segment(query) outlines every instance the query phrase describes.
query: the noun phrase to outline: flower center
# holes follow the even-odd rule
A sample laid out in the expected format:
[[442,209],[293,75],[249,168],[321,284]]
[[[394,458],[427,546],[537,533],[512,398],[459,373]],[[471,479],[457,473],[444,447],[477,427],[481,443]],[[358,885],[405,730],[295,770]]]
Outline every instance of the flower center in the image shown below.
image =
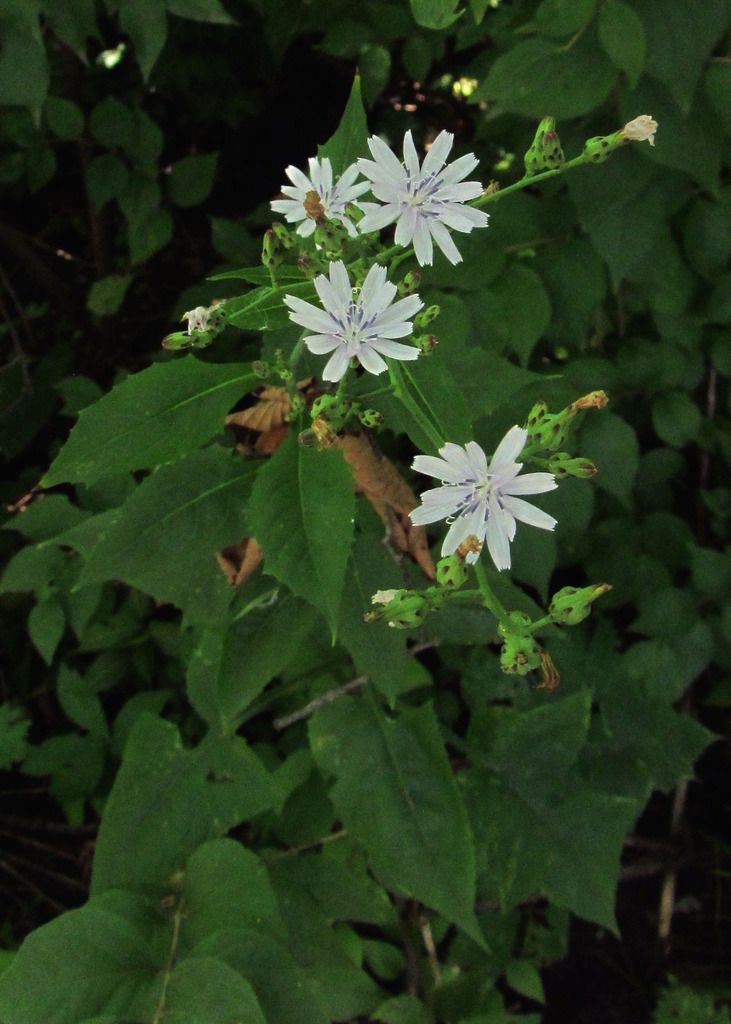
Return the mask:
[[442,179],[438,178],[436,172],[421,178],[406,177],[405,192],[402,201],[407,207],[417,207],[422,206],[435,199],[436,194],[443,184]]

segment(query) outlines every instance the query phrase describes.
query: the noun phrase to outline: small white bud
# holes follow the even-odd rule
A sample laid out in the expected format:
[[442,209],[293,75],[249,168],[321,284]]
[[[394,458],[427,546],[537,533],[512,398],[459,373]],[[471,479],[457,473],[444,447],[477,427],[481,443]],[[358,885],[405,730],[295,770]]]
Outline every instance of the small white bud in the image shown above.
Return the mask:
[[371,603],[374,604],[388,605],[393,600],[397,593],[395,589],[380,591],[378,591],[371,597]]
[[651,146],[654,146],[654,138],[658,125],[651,115],[643,114],[628,122],[621,131],[625,138],[632,141],[648,141]]
[[199,306],[192,310],[184,313],[182,319],[188,319],[187,333],[190,335],[195,331],[203,331],[207,330],[210,314],[208,307]]

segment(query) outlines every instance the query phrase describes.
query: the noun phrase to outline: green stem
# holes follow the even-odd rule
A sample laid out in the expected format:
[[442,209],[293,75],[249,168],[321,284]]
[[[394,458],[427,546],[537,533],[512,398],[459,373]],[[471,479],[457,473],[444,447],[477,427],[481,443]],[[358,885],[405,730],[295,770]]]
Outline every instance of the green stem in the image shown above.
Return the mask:
[[479,559],[475,564],[475,573],[484,606],[500,621],[504,620],[507,616],[507,611],[492,590],[488,583],[484,567]]
[[553,624],[553,620],[550,615],[547,615],[533,622],[528,629],[528,632],[533,633],[548,625]]
[[394,394],[408,410],[437,450],[443,446],[444,440],[438,433],[429,419],[422,411],[414,400],[405,383],[398,363],[391,361],[389,365],[389,374]]

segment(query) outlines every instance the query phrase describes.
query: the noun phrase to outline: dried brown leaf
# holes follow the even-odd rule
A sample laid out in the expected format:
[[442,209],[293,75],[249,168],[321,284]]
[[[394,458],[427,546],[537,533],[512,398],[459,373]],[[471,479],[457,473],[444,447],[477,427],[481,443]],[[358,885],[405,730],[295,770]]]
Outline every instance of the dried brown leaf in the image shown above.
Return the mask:
[[365,434],[351,434],[336,438],[336,443],[353,469],[357,490],[363,493],[386,526],[390,543],[398,550],[410,554],[430,580],[435,578],[435,568],[429,552],[426,533],[423,527],[413,525],[408,515],[419,503],[417,497],[392,463],[379,452]]
[[263,559],[262,549],[254,538],[246,538],[238,544],[224,549],[216,554],[217,560],[228,580],[234,588],[238,588],[256,571]]

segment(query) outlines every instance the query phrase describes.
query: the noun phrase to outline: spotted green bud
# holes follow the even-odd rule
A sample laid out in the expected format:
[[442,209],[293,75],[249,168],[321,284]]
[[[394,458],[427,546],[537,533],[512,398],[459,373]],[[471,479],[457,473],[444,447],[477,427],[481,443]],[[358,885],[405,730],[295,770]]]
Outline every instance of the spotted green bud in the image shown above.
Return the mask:
[[548,612],[554,622],[566,625],[576,625],[588,617],[590,613],[592,603],[612,588],[609,584],[603,583],[581,588],[565,587],[554,594],[549,607]]
[[385,422],[382,414],[376,410],[371,408],[368,408],[359,412],[358,417],[363,426],[370,429],[382,426]]
[[384,620],[390,627],[404,629],[413,628],[421,624],[430,610],[430,603],[425,596],[417,592],[405,590],[379,591],[372,597],[372,603],[383,606],[377,611],[367,613],[365,617],[366,621]]
[[414,336],[413,340],[415,345],[419,348],[424,355],[428,355],[432,353],[439,344],[437,336],[433,334],[425,334],[423,335]]
[[594,163],[601,163],[607,160],[616,146],[612,144],[612,137],[598,136],[587,139],[583,148],[583,155]]
[[505,637],[500,655],[500,663],[502,671],[508,674],[524,676],[533,670],[541,667],[541,648],[531,634],[510,633]]
[[556,170],[564,164],[565,158],[558,135],[556,131],[555,121],[554,117],[544,117],[539,124],[533,142],[523,158],[527,175],[532,175],[548,170]]
[[421,272],[413,270],[406,273],[397,286],[399,296],[407,296],[415,292],[419,286],[421,279]]
[[568,477],[589,478],[597,474],[597,466],[588,459],[581,457],[573,457],[565,452],[558,452],[549,458],[548,467],[549,471],[558,479],[564,479]]
[[271,369],[268,363],[262,360],[254,360],[251,365],[252,372],[258,377],[262,379],[267,379],[271,374]]
[[162,347],[169,351],[181,351],[198,347],[198,336],[189,334],[182,331],[180,332],[174,332],[166,336],[162,341]]
[[295,240],[292,233],[284,223],[278,222],[272,225],[272,230],[275,235],[277,240],[283,249],[287,250],[291,249],[294,244]]
[[279,241],[273,229],[268,229],[265,233],[263,238],[262,253],[262,264],[270,270],[274,269],[281,263],[283,258]]
[[339,402],[335,395],[325,393],[317,397],[313,402],[311,408],[311,415],[313,419],[318,416],[324,415],[328,415],[335,410]]
[[520,635],[525,634],[529,631],[532,621],[528,615],[519,611],[513,611],[508,613],[505,619],[498,625],[498,634],[504,638],[516,634]]
[[347,238],[347,229],[341,224],[334,221],[325,220],[317,225],[314,235],[315,242],[323,249],[328,257],[341,255]]
[[449,589],[456,589],[462,586],[467,578],[467,572],[464,564],[464,560],[456,554],[452,554],[443,558],[437,563],[436,570],[436,581],[439,586]]
[[580,411],[592,408],[603,408],[609,402],[606,393],[598,390],[581,397],[557,413],[549,414],[545,402],[536,403],[531,410],[527,422],[528,444],[547,451],[556,451],[562,447],[568,436],[572,422]]
[[440,307],[436,304],[432,304],[415,315],[414,320],[415,325],[420,328],[428,326],[440,313]]

